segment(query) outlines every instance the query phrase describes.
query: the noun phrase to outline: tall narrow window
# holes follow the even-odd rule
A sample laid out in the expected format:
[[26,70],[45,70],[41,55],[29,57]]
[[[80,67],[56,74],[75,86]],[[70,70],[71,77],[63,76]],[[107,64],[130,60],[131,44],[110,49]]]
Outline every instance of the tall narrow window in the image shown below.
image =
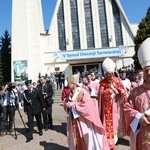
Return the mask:
[[58,34],[59,40],[59,49],[62,50],[66,50],[66,43],[65,30],[64,15],[63,4],[63,0],[61,0],[59,8],[57,15],[58,30],[58,32],[59,36]]
[[78,17],[77,4],[77,0],[70,0],[71,15],[72,30],[73,42],[73,49],[80,49],[80,39],[79,30]]
[[86,28],[87,42],[87,46],[88,48],[92,48],[95,47],[94,41],[93,26],[92,15],[91,4],[91,0],[84,0],[84,6],[85,14]]
[[109,47],[108,32],[108,30],[106,18],[105,5],[104,0],[98,0],[98,4],[99,16],[100,25],[101,37],[102,47]]
[[115,1],[113,0],[112,0],[112,4],[113,14],[114,26],[115,34],[116,46],[123,45],[123,41],[122,34],[121,24],[120,13],[117,5]]

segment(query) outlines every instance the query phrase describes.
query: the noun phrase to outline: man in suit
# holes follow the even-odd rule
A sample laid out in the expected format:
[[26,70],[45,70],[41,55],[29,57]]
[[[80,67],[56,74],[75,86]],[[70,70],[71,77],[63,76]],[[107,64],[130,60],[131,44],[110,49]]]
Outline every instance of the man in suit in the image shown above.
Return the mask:
[[40,83],[37,87],[40,93],[41,95],[42,93],[42,99],[45,106],[46,104],[46,110],[44,110],[42,111],[44,126],[45,130],[48,130],[48,128],[52,129],[53,127],[52,113],[52,109],[53,99],[52,100],[53,93],[53,89],[51,83],[47,81],[46,77],[45,76],[41,76],[39,79],[39,83]]
[[25,142],[31,142],[29,141],[33,140],[33,133],[34,123],[33,125],[34,117],[35,117],[37,122],[37,126],[39,131],[39,135],[42,136],[43,132],[42,131],[42,126],[41,115],[41,111],[45,109],[45,107],[42,100],[42,94],[41,96],[37,89],[33,87],[32,82],[32,80],[28,80],[26,81],[25,82],[26,87],[27,85],[27,90],[24,91],[24,111],[27,115],[28,119],[29,135],[28,133],[27,141]]

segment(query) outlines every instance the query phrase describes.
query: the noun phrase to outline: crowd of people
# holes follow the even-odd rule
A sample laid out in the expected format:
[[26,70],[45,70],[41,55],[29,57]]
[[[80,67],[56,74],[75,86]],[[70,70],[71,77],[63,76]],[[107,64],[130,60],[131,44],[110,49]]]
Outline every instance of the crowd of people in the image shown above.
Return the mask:
[[138,51],[138,58],[143,70],[137,70],[135,74],[132,69],[132,72],[130,73],[123,70],[118,73],[115,69],[115,64],[111,58],[107,58],[103,61],[102,65],[104,73],[104,76],[98,79],[95,78],[94,72],[89,72],[83,76],[78,73],[69,77],[67,86],[63,88],[61,97],[65,110],[67,114],[67,133],[69,149],[72,150],[80,150],[84,149],[89,150],[115,150],[118,139],[126,135],[130,136],[130,150],[150,150],[150,137],[149,133],[150,129],[150,56],[149,52],[150,46],[150,38],[147,38],[141,45]]
[[[96,69],[87,71],[82,74],[78,72],[71,76],[67,77],[67,84],[65,87],[64,83],[65,77],[62,71],[59,76],[53,74],[49,77],[40,74],[38,84],[33,84],[31,79],[25,82],[26,90],[21,84],[16,87],[14,83],[2,86],[0,95],[1,97],[1,108],[0,137],[5,135],[8,119],[9,121],[8,127],[9,132],[13,132],[13,126],[15,114],[15,110],[19,107],[15,104],[19,101],[23,103],[24,111],[27,115],[28,121],[28,130],[29,130],[26,143],[33,140],[33,118],[35,116],[40,137],[43,134],[42,129],[48,130],[53,128],[52,109],[54,91],[52,82],[57,85],[58,80],[59,89],[62,89],[61,99],[67,115],[67,133],[68,145],[70,150],[115,150],[118,139],[126,135],[130,136],[130,146],[131,150],[150,150],[150,137],[149,133],[150,129],[150,55],[148,51],[150,48],[150,38],[147,38],[141,45],[138,51],[138,56],[142,69],[135,72],[127,70],[116,70],[115,62],[111,59],[107,58],[103,61],[102,66],[104,73],[99,76],[96,75]],[[55,87],[58,89],[58,86]]]
[[53,72],[55,73],[51,73],[50,76],[47,76],[47,80],[51,82],[51,84],[52,82],[54,86],[53,87],[53,88],[59,90],[57,89],[62,89],[65,85],[65,73],[63,72]]
[[26,80],[25,82],[25,86],[21,84],[16,85],[15,83],[11,83],[5,84],[1,87],[0,100],[0,113],[1,117],[0,122],[0,136],[5,136],[9,131],[10,133],[15,131],[15,111],[22,107],[24,108],[24,112],[27,116],[28,122],[28,133],[26,142],[30,142],[33,138],[34,121],[34,117],[35,117],[37,124],[39,135],[42,136],[43,134],[43,130],[44,128],[46,132],[49,129],[53,129],[52,109],[53,99],[53,95],[54,93],[52,83],[48,81],[46,76],[44,75],[40,75],[39,78],[38,83],[32,83],[32,80]]

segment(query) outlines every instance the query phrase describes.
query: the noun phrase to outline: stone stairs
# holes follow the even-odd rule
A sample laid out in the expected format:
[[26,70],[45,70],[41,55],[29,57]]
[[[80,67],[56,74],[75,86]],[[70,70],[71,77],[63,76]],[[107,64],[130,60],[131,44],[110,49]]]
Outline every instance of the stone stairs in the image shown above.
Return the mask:
[[62,103],[61,98],[62,90],[60,89],[56,90],[55,89],[53,97],[54,101],[54,103]]

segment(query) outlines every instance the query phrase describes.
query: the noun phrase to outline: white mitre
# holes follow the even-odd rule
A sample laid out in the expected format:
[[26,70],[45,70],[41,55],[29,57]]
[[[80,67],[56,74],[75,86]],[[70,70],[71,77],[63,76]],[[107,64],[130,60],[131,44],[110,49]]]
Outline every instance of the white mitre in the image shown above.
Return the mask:
[[143,41],[138,50],[138,58],[140,63],[142,67],[143,68],[147,66],[150,66],[150,38],[147,38],[147,39]]
[[78,74],[74,74],[76,75],[72,75],[68,77],[68,83],[72,83],[77,84],[79,83],[79,76],[81,75]]
[[116,65],[114,61],[112,59],[108,58],[107,58],[103,61],[102,66],[102,67],[105,73],[110,72],[114,72],[115,70]]

